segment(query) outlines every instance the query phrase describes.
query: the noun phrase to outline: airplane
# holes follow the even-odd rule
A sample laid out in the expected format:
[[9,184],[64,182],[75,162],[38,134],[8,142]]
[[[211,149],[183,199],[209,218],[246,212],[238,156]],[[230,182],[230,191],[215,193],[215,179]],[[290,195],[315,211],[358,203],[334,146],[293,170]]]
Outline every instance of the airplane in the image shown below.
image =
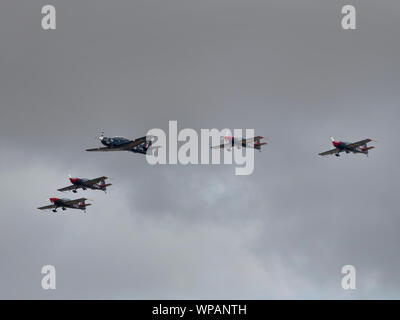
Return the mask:
[[324,156],[328,155],[335,154],[335,156],[339,157],[341,152],[351,153],[359,153],[364,154],[368,156],[368,151],[376,147],[372,146],[367,146],[367,142],[368,143],[372,141],[371,139],[366,139],[356,142],[352,143],[348,142],[337,141],[332,137],[331,136],[332,143],[335,148],[325,152],[319,153],[320,156]]
[[87,149],[85,150],[91,152],[102,151],[100,152],[107,151],[130,151],[136,153],[146,154],[148,149],[149,149],[153,142],[153,137],[149,136],[145,136],[134,140],[126,139],[128,138],[118,136],[112,137],[105,137],[103,131],[100,136],[97,137],[100,141],[106,147]]
[[239,149],[243,147],[244,148],[253,148],[260,151],[261,153],[261,148],[262,146],[268,144],[265,142],[260,142],[260,140],[264,138],[261,136],[259,136],[247,139],[241,138],[237,138],[233,136],[224,136],[223,139],[224,143],[220,144],[222,145],[213,146],[210,148],[218,149],[222,149],[227,148],[228,151],[232,151],[230,150],[235,146]]
[[104,176],[93,179],[80,178],[69,175],[69,179],[72,184],[72,185],[59,189],[57,190],[61,192],[68,191],[72,190],[73,193],[77,193],[77,189],[81,188],[83,190],[89,189],[94,190],[101,190],[105,192],[106,194],[107,187],[113,185],[109,183],[107,184],[106,185],[105,180],[109,178]]
[[52,212],[57,212],[57,208],[61,207],[63,211],[67,208],[84,210],[85,213],[86,211],[86,207],[92,205],[89,203],[84,202],[89,199],[83,198],[81,198],[73,200],[66,198],[50,198],[51,205],[40,207],[37,209],[44,210],[49,209],[53,209]]

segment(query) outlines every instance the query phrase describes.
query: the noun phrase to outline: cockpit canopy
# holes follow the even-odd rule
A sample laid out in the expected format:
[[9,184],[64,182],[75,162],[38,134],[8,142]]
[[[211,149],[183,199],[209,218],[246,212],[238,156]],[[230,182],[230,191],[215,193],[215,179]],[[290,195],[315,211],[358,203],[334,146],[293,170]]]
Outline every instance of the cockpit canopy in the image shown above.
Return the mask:
[[132,141],[124,137],[118,136],[111,138],[111,140],[112,142],[118,144],[131,142],[129,141]]

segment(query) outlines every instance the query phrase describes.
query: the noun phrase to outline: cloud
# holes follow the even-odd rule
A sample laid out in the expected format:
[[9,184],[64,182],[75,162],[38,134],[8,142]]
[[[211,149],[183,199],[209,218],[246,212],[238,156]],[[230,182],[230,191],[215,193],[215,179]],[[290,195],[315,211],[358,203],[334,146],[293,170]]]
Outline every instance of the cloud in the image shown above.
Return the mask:
[[[388,1],[379,6],[370,0],[356,6],[361,13],[358,30],[349,33],[340,29],[340,3],[249,2],[244,5],[239,1],[167,2],[143,3],[119,0],[111,6],[105,1],[90,3],[54,1],[59,21],[55,32],[42,32],[37,15],[40,2],[6,4],[6,10],[0,10],[0,36],[2,46],[0,88],[2,115],[0,119],[1,230],[0,235],[0,298],[123,298],[258,298],[397,298],[399,288],[398,219],[398,91],[399,83],[396,2]],[[178,128],[253,128],[257,134],[267,137],[268,144],[262,153],[255,153],[255,172],[249,176],[234,176],[234,166],[149,166],[143,156],[124,152],[94,154],[83,151],[98,144],[94,138],[99,132],[136,138],[153,128],[167,129],[169,120],[178,120]],[[95,202],[85,214],[71,210],[55,215],[37,210],[56,189],[68,184],[67,174],[90,177],[105,175],[113,178],[109,192],[80,192]],[[330,147],[329,136],[352,141],[369,137],[379,141],[369,158],[355,155],[324,159],[316,155]],[[342,265],[353,264],[357,271],[357,291],[345,292],[340,286]],[[53,264],[57,271],[57,290],[42,291],[40,270],[44,264]]]

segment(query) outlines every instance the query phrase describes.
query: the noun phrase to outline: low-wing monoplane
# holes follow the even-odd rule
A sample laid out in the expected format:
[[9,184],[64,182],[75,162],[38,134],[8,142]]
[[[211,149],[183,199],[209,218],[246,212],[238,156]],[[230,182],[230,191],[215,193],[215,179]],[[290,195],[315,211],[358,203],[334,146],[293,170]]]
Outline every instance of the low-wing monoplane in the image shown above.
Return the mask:
[[57,190],[61,192],[67,191],[71,191],[75,193],[77,193],[77,189],[87,190],[87,189],[104,191],[106,194],[107,187],[113,185],[110,183],[106,183],[105,180],[109,178],[105,176],[104,176],[92,179],[81,178],[77,177],[72,177],[70,174],[69,179],[72,184],[72,185],[59,189]]
[[89,203],[84,202],[89,199],[83,198],[76,199],[72,200],[67,198],[51,198],[49,199],[52,204],[47,206],[39,207],[40,210],[52,209],[53,212],[57,212],[57,208],[62,208],[63,212],[66,208],[82,210],[86,212],[86,207],[92,205]]
[[352,153],[359,153],[364,154],[368,156],[368,151],[376,147],[372,146],[368,146],[367,144],[373,140],[369,139],[365,139],[357,142],[351,143],[349,142],[337,141],[332,137],[331,136],[332,143],[335,148],[325,152],[319,153],[320,156],[324,156],[334,154],[338,157],[339,157],[341,152]]
[[146,136],[133,140],[118,136],[112,137],[105,137],[103,132],[101,135],[97,137],[100,141],[105,147],[86,149],[86,151],[93,152],[100,151],[98,152],[115,151],[128,151],[136,153],[146,154],[148,149],[149,149],[153,142],[153,137]]
[[237,147],[238,149],[243,148],[253,148],[260,151],[262,146],[268,144],[265,142],[260,142],[263,138],[262,136],[258,136],[251,138],[246,139],[242,138],[237,138],[233,136],[224,136],[223,139],[223,143],[219,145],[210,147],[216,149],[222,149],[226,148],[229,152],[233,147]]

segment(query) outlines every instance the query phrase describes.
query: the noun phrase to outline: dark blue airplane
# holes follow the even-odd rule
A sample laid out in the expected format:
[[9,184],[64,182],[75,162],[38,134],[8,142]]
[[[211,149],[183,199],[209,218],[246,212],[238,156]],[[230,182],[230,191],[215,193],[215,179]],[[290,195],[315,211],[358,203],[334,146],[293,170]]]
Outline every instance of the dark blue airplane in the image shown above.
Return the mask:
[[152,137],[148,136],[143,137],[133,140],[118,136],[112,137],[105,137],[103,132],[98,138],[105,147],[89,149],[85,151],[129,151],[136,153],[146,154],[148,149],[149,149],[153,142]]

